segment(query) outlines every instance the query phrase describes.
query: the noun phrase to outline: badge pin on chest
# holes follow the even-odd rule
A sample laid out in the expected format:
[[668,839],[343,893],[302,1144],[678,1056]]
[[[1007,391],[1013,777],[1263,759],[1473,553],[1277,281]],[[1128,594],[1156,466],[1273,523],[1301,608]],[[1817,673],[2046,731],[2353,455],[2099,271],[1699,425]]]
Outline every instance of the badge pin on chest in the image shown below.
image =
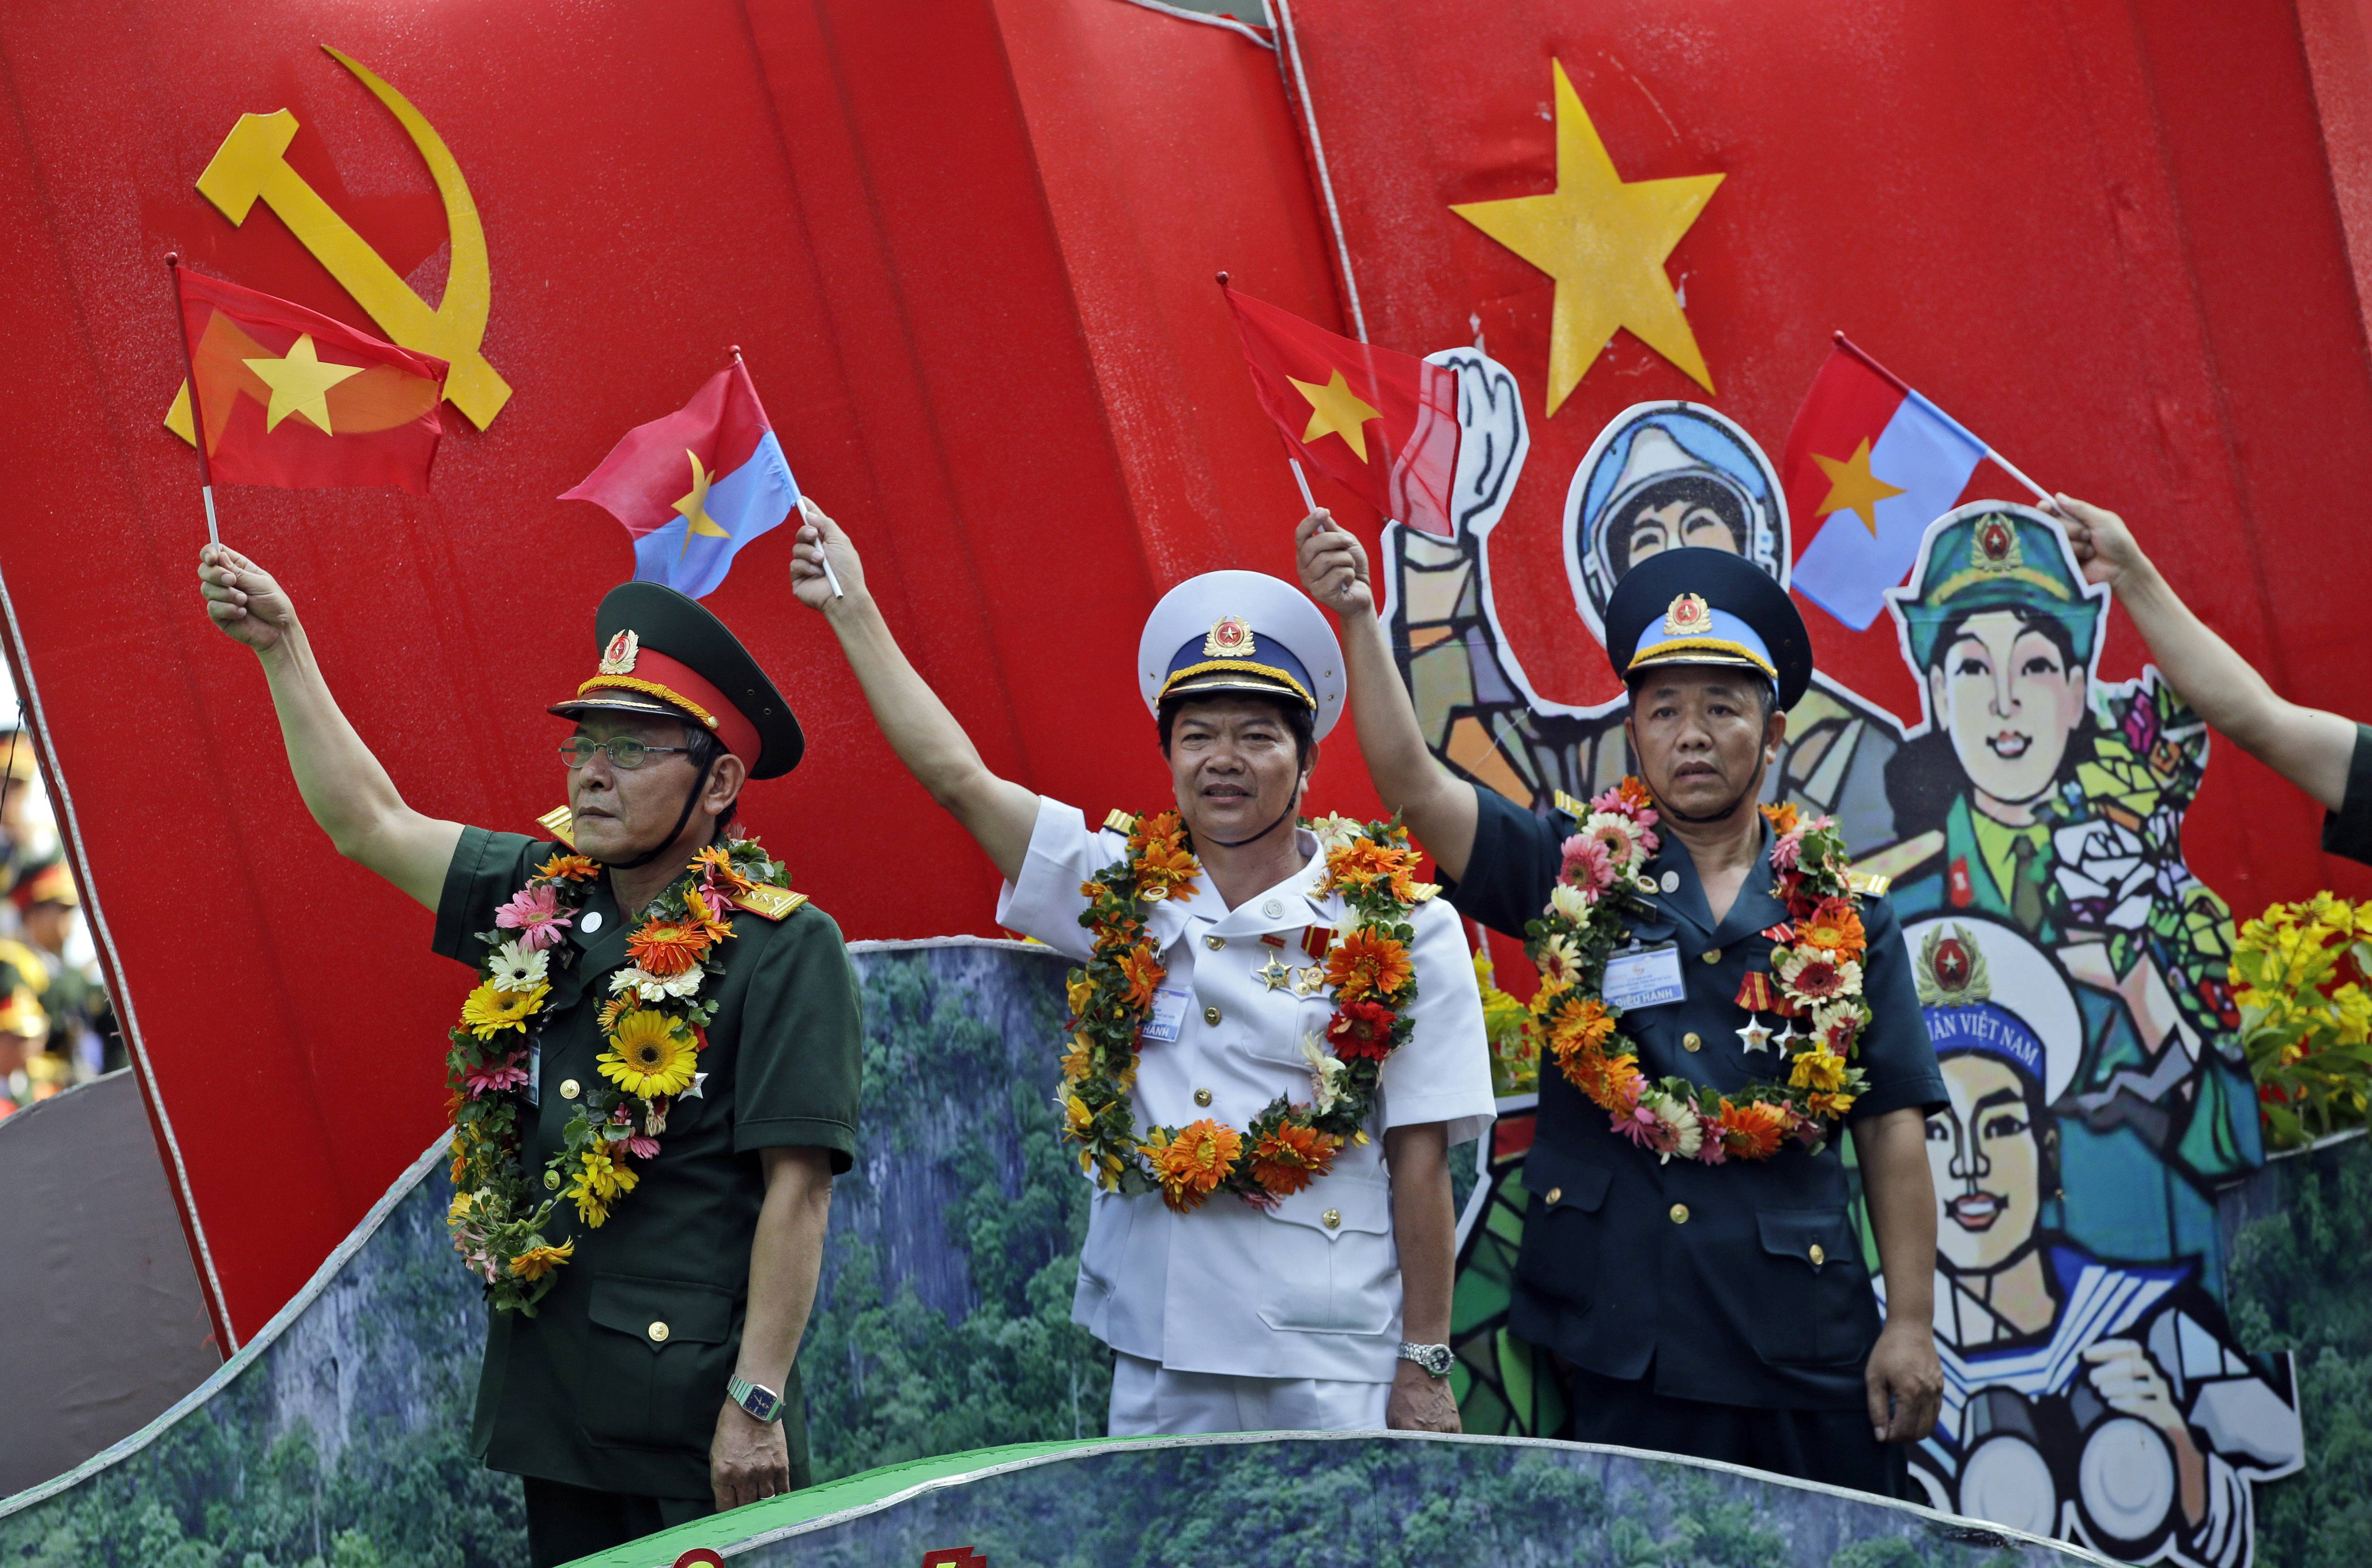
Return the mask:
[[1285,945],[1284,937],[1271,934],[1259,938],[1263,947],[1263,961],[1251,970],[1252,978],[1261,981],[1267,991],[1273,992],[1285,988],[1292,979],[1292,973],[1282,961],[1280,951]]

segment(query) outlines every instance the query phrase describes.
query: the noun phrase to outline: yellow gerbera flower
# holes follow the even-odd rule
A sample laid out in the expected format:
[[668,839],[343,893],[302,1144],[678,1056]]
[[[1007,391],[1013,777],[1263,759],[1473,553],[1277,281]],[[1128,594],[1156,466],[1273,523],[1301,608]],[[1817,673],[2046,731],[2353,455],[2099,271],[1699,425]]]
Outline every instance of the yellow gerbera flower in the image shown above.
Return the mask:
[[568,1196],[575,1201],[579,1214],[589,1226],[598,1227],[607,1221],[610,1202],[632,1191],[639,1182],[639,1175],[631,1168],[615,1163],[605,1150],[590,1149],[582,1152],[580,1166],[569,1186]]
[[536,985],[532,990],[515,992],[497,991],[490,982],[482,984],[471,993],[463,1005],[462,1022],[481,1040],[489,1040],[504,1029],[516,1028],[524,1031],[526,1018],[540,1010],[550,989],[549,983]]
[[610,1048],[597,1058],[597,1066],[603,1075],[630,1094],[645,1099],[676,1094],[689,1086],[694,1076],[696,1051],[693,1041],[680,1033],[678,1023],[666,1014],[645,1009],[630,1012],[620,1018],[610,1040]]
[[573,1254],[574,1239],[558,1247],[541,1245],[530,1248],[509,1260],[509,1271],[518,1279],[531,1282],[541,1278],[570,1260]]

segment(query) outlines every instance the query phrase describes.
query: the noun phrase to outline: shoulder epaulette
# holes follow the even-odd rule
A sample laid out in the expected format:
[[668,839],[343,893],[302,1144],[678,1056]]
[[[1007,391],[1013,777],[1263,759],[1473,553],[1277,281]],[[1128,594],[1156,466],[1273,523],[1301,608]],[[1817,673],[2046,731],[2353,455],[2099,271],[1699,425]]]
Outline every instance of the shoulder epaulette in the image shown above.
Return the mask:
[[1856,895],[1880,897],[1886,895],[1893,877],[1884,875],[1855,870],[1848,874],[1848,884],[1851,891]]
[[572,809],[564,805],[543,814],[536,819],[540,827],[572,851],[576,848]]
[[728,900],[734,907],[773,921],[781,921],[808,901],[808,895],[779,888],[759,885],[733,894]]
[[1132,814],[1115,808],[1109,813],[1102,827],[1106,830],[1128,835],[1134,833],[1135,819]]
[[1577,822],[1585,820],[1591,815],[1587,804],[1560,789],[1552,791],[1552,803],[1556,809],[1575,819]]

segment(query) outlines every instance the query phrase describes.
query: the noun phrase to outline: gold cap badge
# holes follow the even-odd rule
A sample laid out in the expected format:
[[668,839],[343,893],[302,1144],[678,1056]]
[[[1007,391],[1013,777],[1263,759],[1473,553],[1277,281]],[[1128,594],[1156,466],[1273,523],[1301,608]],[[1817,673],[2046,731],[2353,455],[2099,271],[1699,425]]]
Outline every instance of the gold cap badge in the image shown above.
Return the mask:
[[635,667],[639,646],[638,635],[631,630],[621,630],[610,640],[599,660],[599,672],[603,675],[622,675],[631,673]]
[[1203,645],[1203,656],[1210,658],[1249,658],[1255,653],[1256,644],[1250,625],[1238,616],[1224,616],[1214,623]]
[[1703,635],[1711,631],[1710,607],[1703,597],[1694,593],[1686,593],[1675,598],[1669,607],[1664,624],[1665,633],[1671,636]]
[[2016,530],[2008,519],[1996,516],[1985,519],[1976,531],[1971,541],[1970,565],[1977,570],[1997,574],[2012,572],[2023,565],[2022,548]]

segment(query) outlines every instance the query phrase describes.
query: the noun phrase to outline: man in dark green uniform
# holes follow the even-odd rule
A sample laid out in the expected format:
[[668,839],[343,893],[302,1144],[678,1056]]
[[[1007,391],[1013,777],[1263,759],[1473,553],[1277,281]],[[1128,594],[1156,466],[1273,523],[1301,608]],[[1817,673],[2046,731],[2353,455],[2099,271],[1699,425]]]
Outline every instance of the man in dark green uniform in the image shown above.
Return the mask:
[[[1518,1336],[1552,1351],[1567,1375],[1574,1437],[1712,1458],[1890,1495],[1906,1489],[1906,1448],[1933,1430],[1943,1383],[1931,1332],[1936,1220],[1924,1118],[1947,1101],[1898,924],[1879,889],[1857,883],[1867,1023],[1857,1041],[1864,1089],[1847,1111],[1890,1307],[1882,1328],[1853,1228],[1842,1151],[1789,1140],[1770,1158],[1716,1163],[1657,1155],[1625,1139],[1556,1066],[1542,1064],[1537,1137],[1523,1176],[1531,1195],[1509,1317]],[[1770,993],[1773,947],[1791,912],[1773,893],[1773,835],[1754,804],[1811,672],[1808,637],[1785,589],[1750,563],[1721,551],[1682,547],[1640,563],[1614,589],[1606,618],[1610,660],[1630,689],[1629,740],[1657,808],[1661,846],[1627,890],[1630,1001],[1607,991],[1649,1083],[1671,1077],[1732,1093],[1753,1078],[1785,1080],[1791,1053],[1741,1001]],[[1452,775],[1426,749],[1371,603],[1364,551],[1320,513],[1298,530],[1304,588],[1343,617],[1354,714],[1373,780],[1441,866],[1447,897],[1471,918],[1515,936],[1547,912],[1575,820],[1560,810],[1543,819]]]
[[[849,1168],[855,1144],[861,1034],[856,987],[836,925],[797,894],[763,885],[737,889],[715,913],[729,931],[689,973],[715,1006],[690,1084],[666,1098],[659,1124],[611,1147],[636,1179],[599,1224],[562,1201],[544,1234],[559,1264],[533,1313],[493,1312],[472,1439],[488,1466],[524,1477],[532,1559],[540,1566],[571,1561],[668,1526],[805,1485],[809,1473],[794,1355],[814,1296],[833,1174]],[[788,772],[804,744],[788,704],[728,630],[695,602],[657,585],[630,582],[606,596],[597,618],[598,672],[552,711],[577,721],[562,746],[570,804],[543,820],[562,842],[436,820],[412,809],[335,706],[286,593],[244,556],[210,545],[201,556],[200,582],[215,623],[260,656],[307,807],[341,852],[436,911],[434,950],[477,966],[498,941],[541,963],[549,992],[533,1016],[517,1097],[521,1172],[564,1198],[551,1161],[586,1106],[612,1099],[599,1056],[620,1049],[598,1015],[615,992],[668,966],[628,954],[648,908],[689,874],[696,854],[725,839],[743,782]],[[538,868],[571,848],[600,866],[582,901],[530,954],[519,938],[518,900]]]

